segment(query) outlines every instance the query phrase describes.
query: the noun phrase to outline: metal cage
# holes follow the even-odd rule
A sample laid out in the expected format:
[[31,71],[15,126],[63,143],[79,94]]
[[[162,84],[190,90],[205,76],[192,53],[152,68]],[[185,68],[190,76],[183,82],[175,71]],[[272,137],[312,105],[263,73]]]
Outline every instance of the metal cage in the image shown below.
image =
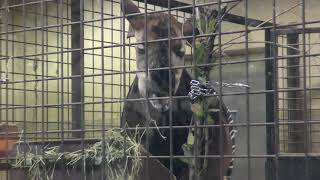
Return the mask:
[[[121,133],[141,132],[144,148],[138,158],[141,165],[136,179],[218,180],[230,179],[286,180],[317,179],[320,175],[317,170],[320,166],[319,161],[320,143],[319,122],[319,62],[320,41],[319,14],[320,2],[316,0],[271,0],[265,1],[253,0],[49,0],[1,0],[0,65],[0,180],[37,179],[107,179],[112,171],[106,171],[109,163],[102,163],[95,156],[93,165],[88,167],[86,158],[91,157],[88,148],[100,142],[103,149],[110,145],[104,142],[109,138],[109,130],[117,130]],[[207,70],[210,93],[198,94],[204,99],[214,98],[215,106],[206,110],[209,116],[219,120],[212,125],[204,124],[199,126],[194,123],[195,113],[191,111],[192,101],[188,95],[198,67]],[[197,129],[209,129],[213,143],[209,149],[215,153],[207,154],[193,149],[193,154],[186,153],[182,146],[189,138],[190,131],[197,135]],[[49,170],[38,164],[39,172],[33,174],[35,162],[52,162],[46,159],[52,147],[59,147],[61,158],[68,152],[76,152],[80,158],[76,167],[68,169],[64,163],[50,166]],[[216,61],[197,63],[197,39],[214,37],[209,59]],[[201,26],[198,15],[209,6],[215,19],[216,32],[206,33],[200,32],[197,26]],[[207,163],[206,176],[191,174],[191,169],[197,169],[197,162]],[[129,139],[125,135],[123,149],[119,149],[121,160],[132,158],[126,148]],[[231,165],[232,173],[226,176],[225,169],[230,159],[234,159]],[[99,158],[105,162],[107,157],[105,150],[100,150]],[[188,34],[184,34],[186,23],[194,25]],[[168,61],[166,65],[151,61],[163,58]],[[146,85],[148,96],[142,97],[142,85]],[[169,16],[165,24],[156,24],[161,18]],[[161,50],[163,55],[154,57],[150,52],[157,54]],[[172,63],[176,58],[181,58],[184,62]],[[133,24],[133,18],[140,18],[139,23]],[[25,164],[16,165],[22,157]],[[122,168],[125,173],[128,169],[126,163]],[[175,52],[177,46],[185,50]],[[226,123],[231,116],[233,123]],[[128,2],[136,6],[126,7]],[[128,167],[133,166],[134,161],[130,161]],[[122,179],[131,179],[127,174]],[[144,117],[148,123],[140,122]],[[158,33],[160,38],[152,38]],[[162,121],[153,120],[154,116]],[[234,136],[234,142],[228,141]],[[226,129],[231,129],[229,136]],[[156,19],[153,23],[149,18]],[[188,106],[186,111],[182,106]],[[134,119],[128,123],[128,118]]]

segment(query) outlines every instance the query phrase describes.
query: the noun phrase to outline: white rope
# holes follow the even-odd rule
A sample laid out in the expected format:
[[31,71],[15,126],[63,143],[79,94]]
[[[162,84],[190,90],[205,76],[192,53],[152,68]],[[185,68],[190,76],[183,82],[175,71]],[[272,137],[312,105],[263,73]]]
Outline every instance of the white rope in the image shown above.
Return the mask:
[[[246,84],[240,83],[227,83],[223,82],[221,83],[223,87],[234,88],[250,88],[250,86]],[[206,84],[210,85],[214,85],[217,86],[221,84],[218,82],[209,82]]]

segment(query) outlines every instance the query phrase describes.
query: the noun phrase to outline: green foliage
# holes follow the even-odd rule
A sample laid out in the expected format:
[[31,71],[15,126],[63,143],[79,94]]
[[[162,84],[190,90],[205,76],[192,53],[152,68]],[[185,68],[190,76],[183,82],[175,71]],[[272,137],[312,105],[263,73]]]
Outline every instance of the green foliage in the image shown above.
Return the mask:
[[191,109],[194,115],[198,117],[199,118],[203,118],[204,116],[204,112],[203,105],[199,103],[195,103],[191,105]]
[[198,27],[200,30],[200,32],[205,33],[207,29],[207,21],[205,19],[201,18],[197,20],[198,26]]
[[[196,59],[196,63],[199,65],[200,65],[208,63],[207,57],[208,59],[208,54],[213,50],[211,49],[210,48],[210,44],[214,43],[215,42],[210,42],[210,36],[208,36],[208,34],[216,32],[216,19],[212,18],[208,18],[203,16],[199,16],[197,20],[197,27],[202,35],[206,34],[207,36],[202,37],[197,39],[196,42],[194,51]],[[204,68],[197,68],[196,71],[196,77],[200,77],[204,75],[205,73],[203,69]]]
[[215,32],[216,28],[216,20],[214,19],[212,19],[208,21],[208,32],[206,33]]

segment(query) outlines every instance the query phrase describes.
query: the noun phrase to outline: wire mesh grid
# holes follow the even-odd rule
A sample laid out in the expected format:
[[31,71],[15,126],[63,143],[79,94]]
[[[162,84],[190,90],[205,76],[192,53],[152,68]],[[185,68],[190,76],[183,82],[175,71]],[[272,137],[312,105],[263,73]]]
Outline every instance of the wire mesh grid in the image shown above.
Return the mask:
[[[185,1],[160,0],[1,0],[0,107],[1,123],[14,124],[18,129],[15,133],[0,132],[3,139],[7,139],[12,135],[19,135],[19,142],[32,148],[22,148],[24,156],[32,151],[44,158],[49,146],[75,146],[83,155],[87,150],[87,145],[102,141],[101,159],[105,161],[108,131],[115,129],[130,134],[139,132],[141,143],[147,153],[139,155],[142,165],[138,179],[224,179],[231,175],[231,179],[310,179],[316,176],[319,148],[319,62],[319,22],[317,18],[317,9],[320,5],[317,0],[282,1],[276,0],[261,2],[257,0],[191,0]],[[195,118],[197,113],[189,96],[191,80],[202,80],[198,73],[201,69],[205,72],[201,76],[215,93],[203,95],[217,104],[207,109],[208,115],[217,121],[212,124],[197,124]],[[88,172],[83,166],[76,173],[50,170],[51,178],[74,179],[107,179],[111,173],[105,170],[109,164],[101,163],[102,170]],[[2,179],[24,179],[27,178],[7,166],[10,159],[16,160],[16,148],[23,145],[16,144],[9,154],[1,155]],[[208,56],[199,57],[199,40],[208,38],[212,42]],[[200,16],[207,16],[209,11],[216,23],[205,26],[206,30],[216,26],[215,32],[203,32]],[[131,158],[126,149],[128,138],[124,136],[123,158]],[[190,138],[192,133],[194,148],[190,151],[184,149]],[[149,159],[159,160],[161,167],[155,165]],[[213,134],[202,139],[207,131]],[[302,158],[302,169],[297,165]],[[233,143],[233,130],[237,130]],[[131,179],[126,175],[121,179]],[[202,173],[196,173],[200,168]]]
[[[292,56],[292,57],[280,60],[278,65],[279,71],[279,88],[282,92],[279,93],[279,118],[280,122],[290,123],[283,126],[281,131],[281,152],[304,152],[305,145],[309,145],[309,151],[313,153],[318,153],[318,147],[319,147],[317,139],[318,135],[318,121],[317,116],[318,112],[317,103],[317,94],[316,85],[319,77],[317,71],[319,71],[317,61],[318,57],[315,49],[318,45],[317,41],[319,32],[315,31],[310,33],[306,33],[306,51],[309,55],[305,60],[295,56],[299,56],[301,52],[301,46],[303,46],[302,39],[302,35],[298,32],[289,33],[281,35],[278,40],[280,44],[285,44],[291,48],[282,47],[278,50],[279,54],[278,57],[287,56]],[[307,127],[303,127],[302,123],[305,115],[306,116],[308,123]],[[303,89],[304,82],[307,89],[306,94],[302,91],[297,89]],[[308,134],[309,139],[307,143],[304,138]],[[304,105],[306,105],[306,109],[304,111]],[[304,70],[306,75],[304,77]]]

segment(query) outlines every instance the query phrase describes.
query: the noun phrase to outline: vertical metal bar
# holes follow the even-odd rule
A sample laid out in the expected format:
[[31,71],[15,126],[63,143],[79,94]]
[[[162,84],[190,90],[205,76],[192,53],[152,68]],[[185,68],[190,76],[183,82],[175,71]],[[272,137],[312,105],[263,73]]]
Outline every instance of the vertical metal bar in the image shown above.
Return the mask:
[[[111,127],[115,126],[114,125],[114,103],[112,103],[111,106]],[[111,51],[111,71],[114,72],[114,48],[112,48]],[[114,25],[114,20],[112,17],[111,22],[111,42],[114,43],[114,30],[113,23]],[[114,7],[115,5],[113,1],[111,1],[111,16],[114,16]],[[113,93],[114,88],[112,86],[111,88],[111,97],[113,100],[114,96],[114,91]],[[112,74],[111,79],[111,83],[113,86],[114,82],[114,77]],[[124,93],[126,93],[126,92],[124,89]],[[126,86],[126,84],[123,85]],[[121,85],[120,88],[121,90]],[[123,88],[125,89],[125,87]],[[130,59],[130,56],[129,57]],[[129,66],[130,68],[130,65]],[[125,98],[125,95],[124,96]]]
[[[58,11],[59,15],[60,33],[59,31],[60,39],[60,75],[61,79],[60,84],[61,82],[60,101],[60,109],[61,107],[60,116],[61,121],[60,126],[60,134],[61,146],[62,144],[63,146],[65,137],[64,132],[64,91],[64,68],[65,65],[63,64],[64,60],[64,52],[63,54],[64,48],[64,34],[63,17],[64,15],[63,10],[64,12],[63,0],[59,0]],[[68,67],[67,69],[69,69]],[[68,82],[67,84],[69,84]],[[67,114],[69,114],[68,112]],[[69,110],[69,107],[68,108]]]
[[221,0],[219,0],[218,3],[218,17],[217,15],[218,21],[218,46],[218,58],[219,78],[219,92],[220,92],[218,97],[219,99],[219,150],[220,154],[219,159],[219,179],[222,180],[224,179],[223,166],[224,163],[223,162],[224,156],[223,151],[224,153],[223,142],[224,144],[223,134],[224,128],[222,120],[223,118],[223,113],[222,115],[223,110],[222,101],[223,103],[222,94],[222,84],[223,80],[222,75],[223,77],[222,70],[223,69],[222,62],[222,13],[221,4],[222,4]]
[[168,3],[168,17],[169,15],[168,22],[168,52],[169,78],[169,157],[170,155],[169,162],[169,166],[170,173],[174,174],[173,173],[173,146],[172,142],[173,140],[172,135],[173,131],[172,126],[173,128],[172,115],[172,99],[173,101],[172,94],[172,68],[171,49],[171,27],[171,1],[169,0]]
[[[312,56],[310,56],[311,54],[312,43],[311,42],[311,35],[313,34],[308,34],[308,56],[309,54],[308,60],[309,66],[308,66],[309,84],[308,88],[312,89]],[[309,119],[307,120],[311,121],[313,120],[312,115],[312,104],[313,99],[312,90],[309,90],[308,94],[309,98],[308,100],[309,102],[309,107],[308,112],[304,112],[308,114],[309,114]],[[309,131],[311,132],[307,132],[309,135],[309,143],[311,143],[309,148],[310,152],[313,152],[313,138],[312,134],[313,132],[312,128],[312,124],[309,124]]]
[[304,114],[303,118],[304,124],[304,128],[305,136],[304,140],[305,144],[304,148],[305,158],[305,166],[306,164],[305,171],[305,179],[308,180],[310,179],[309,164],[309,150],[310,144],[309,139],[308,126],[307,107],[307,85],[307,81],[306,57],[306,10],[306,5],[305,0],[302,0],[302,5],[301,9],[302,17],[301,16],[302,22],[302,49],[303,73],[303,97],[304,105],[303,110]]
[[[69,131],[72,127],[72,106],[68,105],[67,108],[67,128]],[[72,42],[72,26],[70,30],[70,26],[67,26],[67,32],[68,34],[66,40],[67,48],[70,49],[70,38]],[[67,79],[67,92],[69,93],[71,88],[71,94],[68,94],[67,98],[67,102],[70,103],[70,95],[72,100],[72,85],[70,89],[70,85],[72,83],[72,79]],[[66,14],[68,21],[69,22],[71,18],[71,13],[69,13],[71,9],[71,5],[70,2],[67,6],[66,4]],[[70,53],[67,53],[67,60],[68,64],[66,70],[67,68],[67,76],[70,76],[70,69],[69,67],[71,63],[70,62]],[[68,137],[72,136],[72,134],[68,133]],[[72,53],[71,55],[71,61],[72,63]],[[70,32],[71,34],[71,39],[70,36]],[[64,50],[64,46],[63,44],[63,48]],[[71,48],[72,50],[72,46],[71,44]],[[70,114],[70,110],[71,108],[71,112]],[[63,1],[65,0],[61,0]],[[63,26],[62,27],[63,29]],[[71,83],[70,82],[71,80]]]
[[[13,58],[15,55],[15,43],[14,41],[15,33],[12,33],[11,40],[11,64],[12,62],[11,69],[11,81],[14,82],[15,80],[15,70],[14,65],[15,67],[14,58]],[[11,94],[11,101],[12,107],[15,103],[15,83],[14,83],[10,86],[12,87]],[[11,109],[11,122],[14,123],[15,119],[15,113],[20,110]],[[11,30],[13,31],[15,30],[14,23],[14,16],[11,16],[11,23],[12,21]],[[9,163],[9,154],[7,154],[6,159],[6,163]],[[7,170],[6,173],[6,180],[9,180],[9,174]],[[1,87],[0,89],[0,97],[1,95]],[[0,114],[0,120],[1,118],[1,112]],[[1,100],[0,98],[0,103],[2,103]],[[0,49],[1,49],[1,45],[0,45]],[[0,44],[3,43],[1,42],[0,42]],[[1,70],[1,66],[0,68]]]
[[[49,74],[49,36],[49,29],[46,29],[46,51],[45,49],[46,55],[46,72],[45,77],[48,78]],[[46,114],[45,120],[46,118],[46,128],[45,126],[46,131],[49,131],[49,107],[46,107],[45,116]],[[46,99],[45,103],[48,104],[49,104],[49,83],[47,80],[46,86],[46,90],[45,99]],[[45,26],[48,26],[49,24],[48,8],[48,4],[45,5],[45,9],[46,15],[45,13],[46,18],[45,22]],[[59,94],[59,87],[58,85],[57,92],[58,104],[60,99]],[[58,109],[57,119],[59,123],[60,122],[60,118],[59,114],[60,106]],[[50,137],[49,138],[49,133],[46,133],[46,140],[48,141]],[[57,47],[59,46],[58,39],[59,41],[58,35],[57,33]],[[57,55],[57,62],[59,58],[57,53]],[[59,81],[57,79],[57,83],[59,86]],[[57,133],[58,135],[59,138],[59,133]],[[57,30],[58,32],[58,28],[57,26]],[[57,52],[59,51],[57,48]]]
[[[3,46],[2,43],[3,43],[2,39],[2,35],[0,35],[1,40],[0,41],[0,57],[3,58],[4,54],[3,56],[3,52],[2,50]],[[0,60],[0,72],[1,70],[0,74],[0,78],[3,78],[3,72],[2,74],[3,70],[2,71],[3,64],[2,66],[3,62],[4,61]],[[3,89],[0,83],[0,102],[1,106],[3,102],[2,98],[2,95],[1,94],[3,93]],[[2,118],[2,111],[3,111],[1,108],[0,113],[0,118]]]
[[[128,85],[130,86],[132,84],[131,75],[131,70],[132,62],[131,57],[132,53],[131,46],[129,46],[128,56],[129,58],[129,60],[128,73],[129,71],[128,75],[129,73]],[[130,37],[128,43],[131,44],[131,39]],[[113,57],[113,52],[112,50],[112,54],[111,56]],[[113,62],[112,64],[112,70],[113,68]],[[127,86],[127,84],[124,84],[124,86]],[[121,107],[120,105],[120,109],[122,109]],[[124,98],[126,95],[125,93]],[[139,4],[139,2],[137,3]],[[139,5],[137,6],[139,7]],[[113,58],[111,59],[113,60]],[[112,6],[113,8],[113,5]],[[113,10],[112,11],[113,13]],[[113,81],[112,82],[113,84]]]
[[[84,115],[85,115],[84,108],[85,103],[84,102],[84,56],[84,0],[80,0],[79,4],[80,18],[80,35],[80,63],[80,80],[81,78],[80,85],[80,110],[81,116],[79,121],[78,122],[81,128],[80,130],[81,144],[81,148],[82,154],[84,154],[84,150],[85,146],[84,141],[85,136]],[[82,175],[81,179],[84,180],[86,179],[86,168],[85,163],[86,165],[86,160],[84,156],[83,155],[82,161]]]
[[[248,164],[247,172],[248,174],[248,180],[251,180],[251,149],[250,140],[251,132],[250,134],[251,127],[250,122],[251,124],[250,117],[250,99],[249,95],[250,93],[250,89],[248,88],[246,88],[246,120],[247,138],[247,154],[248,160],[247,158]],[[246,84],[249,84],[249,64],[249,40],[248,17],[248,11],[249,0],[246,0],[245,3],[245,48],[246,70]]]
[[[15,81],[15,60],[14,62],[15,58],[14,60],[15,52],[15,43],[14,41],[15,33],[10,34],[13,36],[11,36],[12,42],[11,41],[12,46],[11,48],[12,54],[11,53],[12,60],[11,58],[12,67],[11,65],[12,69],[12,74],[11,79],[13,82]],[[12,85],[12,92],[11,90],[12,96],[12,104],[16,103],[15,102],[15,83],[14,83]],[[11,117],[12,115],[12,121],[10,122],[14,123],[15,121],[15,111],[17,110],[12,109],[12,113]],[[11,20],[12,24],[14,24],[14,16],[11,16]],[[15,27],[14,25],[11,25],[11,30],[14,31],[15,31]],[[1,95],[1,91],[0,89],[0,93]],[[1,118],[1,114],[0,112],[0,116]],[[1,50],[1,45],[0,48]],[[0,68],[1,70],[1,66]],[[1,103],[1,99],[0,101]]]
[[[267,91],[273,91],[274,89],[273,85],[274,75],[274,66],[275,64],[273,60],[274,56],[276,56],[273,51],[272,44],[268,43],[265,43],[265,72],[266,82],[265,87]],[[274,118],[275,105],[274,107],[275,102],[274,95],[273,97],[274,92],[268,92],[264,95],[266,95],[266,123],[274,123],[275,116]],[[267,146],[266,144],[267,150],[266,148],[267,155],[271,155],[275,154],[275,134],[274,125],[266,125],[266,140]],[[267,158],[266,165],[266,179],[269,180],[274,180],[274,162],[273,158]],[[265,41],[268,42],[272,42],[273,33],[272,35],[271,30],[272,29],[266,29],[265,32]],[[272,58],[272,60],[269,59]]]
[[[287,44],[290,48],[287,48],[287,56],[289,56],[287,63],[287,83],[288,89],[295,89],[300,87],[300,57],[289,57],[291,56],[300,55],[299,48],[299,34],[287,34]],[[303,97],[300,90],[291,91],[287,92],[288,100],[288,122],[298,122],[303,120],[304,113],[303,108],[305,102],[301,101]],[[305,133],[301,131],[305,125],[297,124],[290,124],[288,127],[288,153],[304,153],[304,143],[305,145],[304,139]]]
[[[26,21],[23,21],[23,143],[26,143],[27,139],[27,119],[27,110],[26,106],[27,106],[26,81],[26,66],[27,68],[26,60],[26,56],[25,58],[26,52]],[[26,17],[26,9],[25,0],[22,0],[23,5],[22,8],[22,13],[23,17]],[[26,158],[26,153],[27,153],[24,149],[24,158]]]
[[[35,55],[33,62],[33,71],[35,79],[34,86],[34,101],[35,99],[34,105],[38,105],[38,83],[39,85],[38,76],[42,77],[41,76],[41,73],[39,76],[37,72],[38,68],[38,63],[40,62],[42,63],[44,59],[38,60],[40,59],[36,56]],[[32,131],[37,132],[38,130],[38,108],[37,106],[33,108],[32,119]],[[38,31],[39,30],[35,30],[34,33],[34,47],[35,45],[34,52],[36,54],[38,54]],[[35,15],[34,22],[34,26],[37,27],[38,25],[38,15]],[[35,133],[33,135],[35,139],[33,140],[38,141],[38,135],[39,134]],[[37,5],[33,8],[35,12],[38,12],[38,7]],[[40,14],[42,12],[40,8]],[[41,17],[40,20],[41,22]],[[40,50],[41,53],[41,48]],[[39,47],[40,48],[42,47]]]
[[[104,2],[103,0],[100,2],[101,7],[100,9],[101,17],[100,15],[101,21],[101,59],[102,77],[101,76],[102,82],[101,88],[102,92],[102,162],[106,162],[105,157],[106,157],[105,146],[106,148],[105,135],[106,128],[105,105],[105,70],[104,72],[105,67],[104,50],[104,9]],[[107,176],[106,171],[103,171],[102,174],[102,178],[103,180],[106,179]],[[106,169],[105,168],[105,163],[102,163],[102,170]],[[112,27],[112,29],[111,32],[113,29]]]
[[[282,59],[281,61],[281,65],[280,65],[282,69],[281,71],[282,75],[281,73],[280,77],[285,77],[284,68],[286,66],[285,64],[285,60]],[[280,103],[280,102],[284,102],[285,100],[286,95],[285,93],[281,93],[282,95],[282,100],[279,100],[279,105]],[[282,118],[282,122],[283,120],[283,123],[286,118],[285,113],[282,113],[282,117],[280,117],[278,118]],[[279,37],[281,38],[281,43],[284,43],[285,39],[285,37],[283,36]],[[282,83],[284,86],[286,82],[287,82],[285,78],[282,78]],[[281,55],[285,54],[284,53],[284,49],[286,48],[282,47],[281,50]],[[282,103],[282,109],[288,108],[285,105],[285,103]],[[286,147],[286,143],[282,143],[283,148],[285,151]],[[281,149],[281,144],[279,148]],[[284,132],[281,133],[284,134]],[[283,135],[282,135],[283,137],[285,136]],[[280,114],[278,115],[280,116]],[[280,82],[280,79],[279,80]]]
[[[148,36],[149,34],[147,28],[148,17],[147,12],[148,14],[147,0],[144,0],[144,11],[145,9],[144,18],[144,32],[145,40],[144,44],[145,48],[145,56],[146,54],[145,61],[145,77],[149,77],[149,66],[148,45],[148,41],[149,37]],[[151,120],[150,114],[149,101],[149,83],[146,83],[146,98],[145,102],[146,104],[146,113],[147,117],[146,130],[146,150],[149,152],[149,128]],[[146,168],[146,175],[145,173],[146,179],[149,179],[150,175],[149,174],[149,162],[150,158],[149,153],[148,153],[147,152]]]
[[[5,32],[6,30],[5,41],[6,45],[5,46],[6,66],[6,73],[5,77],[8,81],[9,77],[9,68],[8,70],[9,65],[8,64],[10,59],[9,56],[8,52],[9,50],[9,32],[8,34],[9,28],[9,16],[8,1],[6,0],[5,4],[6,4],[7,7],[4,9],[6,10],[5,15],[5,28],[6,26]],[[6,85],[6,93],[5,91],[6,97],[6,116],[5,123],[8,128],[9,116],[9,111],[8,107],[9,99],[9,95],[8,82]],[[8,139],[8,133],[6,130],[5,135],[5,139]],[[8,163],[9,157],[9,155],[6,155],[6,160]],[[8,146],[8,140],[6,143],[6,146]],[[1,94],[0,94],[1,97],[3,95]],[[14,104],[14,102],[10,103],[13,104]],[[0,119],[2,118],[0,115]],[[14,111],[13,109],[12,111]],[[11,60],[12,62],[12,59]],[[13,73],[13,70],[12,71]],[[13,94],[12,95],[13,97]]]
[[272,31],[273,31],[272,38],[272,46],[273,62],[274,63],[273,70],[273,93],[274,103],[273,107],[275,108],[273,119],[274,117],[274,151],[275,159],[274,166],[275,172],[274,170],[275,176],[275,180],[279,180],[279,175],[278,171],[279,163],[278,158],[279,160],[279,129],[278,110],[278,101],[279,103],[278,96],[278,67],[277,48],[277,36],[276,32],[277,28],[276,22],[277,22],[276,16],[277,4],[277,0],[273,0],[272,3],[272,20],[273,24]]
[[[120,29],[121,35],[121,44],[122,44],[121,48],[122,48],[120,52],[120,66],[122,69],[119,70],[124,72],[123,69],[122,63],[125,62],[126,52],[126,20],[125,15],[123,12],[122,17],[120,23],[122,23],[122,25]],[[122,107],[125,102],[126,97],[127,95],[125,91],[125,87],[126,83],[122,81],[125,81],[125,79],[123,76],[123,74],[120,75],[120,90],[119,92],[121,96],[119,97],[123,98],[124,102],[122,103],[120,103],[120,109],[123,109],[123,107]],[[126,124],[125,120],[124,122],[120,122],[120,126],[125,125],[122,127],[124,131],[125,130],[126,130],[125,124]],[[121,0],[122,5],[124,3],[122,2],[126,0]],[[112,65],[112,71],[114,66]],[[124,151],[124,157],[126,153]],[[112,63],[113,65],[114,61],[112,61]],[[139,8],[139,4],[138,2],[138,6]],[[121,7],[122,9],[125,7]],[[113,60],[113,58],[111,59]],[[113,4],[112,5],[113,7]],[[112,54],[113,56],[113,53]]]
[[44,156],[45,146],[45,133],[46,135],[45,126],[45,88],[45,79],[44,74],[45,76],[45,71],[44,50],[44,37],[45,39],[44,33],[45,29],[44,28],[44,23],[45,19],[44,14],[44,0],[41,0],[41,5],[40,3],[41,9],[41,49],[41,146],[42,150],[41,151],[43,156]]
[[83,132],[80,132],[83,127],[83,118],[84,114],[82,108],[84,99],[83,98],[83,90],[82,85],[84,80],[83,66],[83,28],[83,19],[82,15],[83,15],[82,9],[83,5],[82,6],[83,0],[80,3],[79,0],[71,0],[71,21],[75,23],[72,24],[71,31],[72,37],[71,48],[75,51],[72,51],[72,76],[78,76],[72,78],[72,102],[77,104],[72,105],[72,130],[77,130],[72,133],[74,138],[79,138],[83,137]]
[[[0,41],[0,56],[2,59],[4,55],[3,54],[3,50],[2,52],[3,46],[2,35],[0,35],[1,40]],[[4,73],[1,73],[4,71],[2,70],[3,64],[2,66],[3,62],[4,61],[0,60],[0,72],[1,70],[0,74],[0,78],[3,78]],[[0,83],[0,103],[2,106],[3,102],[1,93],[2,94],[3,93],[3,89]],[[3,111],[1,108],[0,113],[0,118],[2,118],[2,113],[3,115],[2,111]]]
[[[126,36],[125,27],[126,23],[125,13],[123,12],[121,20],[122,20],[122,25],[121,30],[122,36],[121,40],[122,46],[122,57],[121,61],[124,62],[124,66],[122,66],[122,70],[124,78],[119,78],[121,79],[120,84],[120,94],[123,94],[123,103],[126,103],[126,77],[125,79],[126,73],[126,68],[125,64],[126,58]],[[123,151],[124,155],[124,158],[127,158],[127,154],[126,150],[127,146],[127,138],[125,135],[124,140],[124,147]],[[123,122],[120,122],[122,130],[126,133],[127,133],[126,124],[126,119],[123,119]],[[123,10],[124,8],[124,1],[126,0],[121,0],[122,8]],[[126,173],[124,177],[124,180],[127,180],[128,178],[128,174]],[[124,85],[121,87],[122,83]],[[130,49],[130,46],[129,47]],[[124,82],[121,82],[122,81]]]
[[[94,113],[96,104],[92,104],[92,129],[94,129],[96,128],[95,123],[95,113],[96,115],[95,111]],[[92,79],[92,102],[95,102],[95,76],[93,76]],[[92,74],[95,74],[95,62],[95,50],[92,50]],[[92,37],[91,35],[92,40],[91,42],[93,45],[94,47],[95,38],[94,34],[95,28],[94,26],[95,22],[92,22],[92,25],[91,29]],[[91,6],[92,6],[91,20],[92,19],[94,19],[95,13],[95,2],[97,1],[92,0]],[[93,131],[92,134],[93,137],[95,137],[95,131]],[[100,13],[103,14],[103,12]],[[103,28],[103,27],[104,26],[100,27]],[[104,96],[101,97],[104,98]],[[103,68],[102,69],[103,71]]]
[[[61,104],[60,82],[62,81],[57,80],[56,85],[56,95],[55,93],[57,100],[57,104]],[[56,55],[57,58],[56,63],[57,68],[56,71],[56,76],[59,77],[59,75],[58,71],[62,70],[61,69],[61,67],[59,67],[64,65],[59,63],[62,61],[58,59],[61,58],[61,55],[58,53]],[[59,34],[60,36],[60,31],[59,26],[57,26],[56,31],[56,37],[57,35],[56,41],[57,45],[56,47],[56,51],[59,52],[60,49],[59,44],[60,39],[61,41]],[[60,129],[61,125],[60,126],[61,110],[61,106],[57,108],[57,126],[58,130]],[[60,7],[57,1],[56,10],[57,16],[56,20],[56,24],[59,24],[59,16],[60,18],[59,9]],[[57,133],[59,138],[61,138],[61,134],[59,133]],[[47,69],[48,67],[48,62],[47,64]],[[48,86],[49,82],[48,84],[47,82],[47,88]],[[47,99],[49,98],[47,97],[46,97]],[[48,18],[47,19],[48,21]]]
[[[196,50],[195,52],[196,46],[196,0],[192,0],[192,23],[194,27],[193,26],[192,37],[192,72],[194,77],[197,78],[196,75],[197,67]],[[189,172],[189,173],[189,179],[193,179],[198,180],[198,177],[195,172],[197,169],[197,163],[195,163],[195,167],[193,167],[189,166],[189,171],[193,168],[193,172]],[[197,148],[195,148],[193,151],[193,158],[192,162],[197,162],[198,153]],[[198,128],[197,123],[195,123],[193,124],[194,128],[194,137],[197,137],[198,135]],[[198,146],[198,138],[194,138],[194,147],[199,147]],[[194,116],[191,118],[195,118]],[[189,130],[190,132],[190,129]]]
[[[8,29],[9,23],[8,21],[9,17],[8,13],[9,13],[8,1],[6,0],[5,3],[6,6],[5,11],[5,30],[5,52],[6,60],[5,64],[6,72],[5,79],[6,79],[10,78],[8,76],[9,68],[8,70],[9,56],[9,42]],[[5,109],[6,113],[5,122],[6,126],[8,126],[9,112],[9,108],[8,110],[9,104],[9,88],[8,83],[6,83],[5,88],[5,95],[6,93],[5,102]],[[7,138],[8,134],[8,132],[5,132],[5,138]],[[8,145],[8,142],[5,143]]]

